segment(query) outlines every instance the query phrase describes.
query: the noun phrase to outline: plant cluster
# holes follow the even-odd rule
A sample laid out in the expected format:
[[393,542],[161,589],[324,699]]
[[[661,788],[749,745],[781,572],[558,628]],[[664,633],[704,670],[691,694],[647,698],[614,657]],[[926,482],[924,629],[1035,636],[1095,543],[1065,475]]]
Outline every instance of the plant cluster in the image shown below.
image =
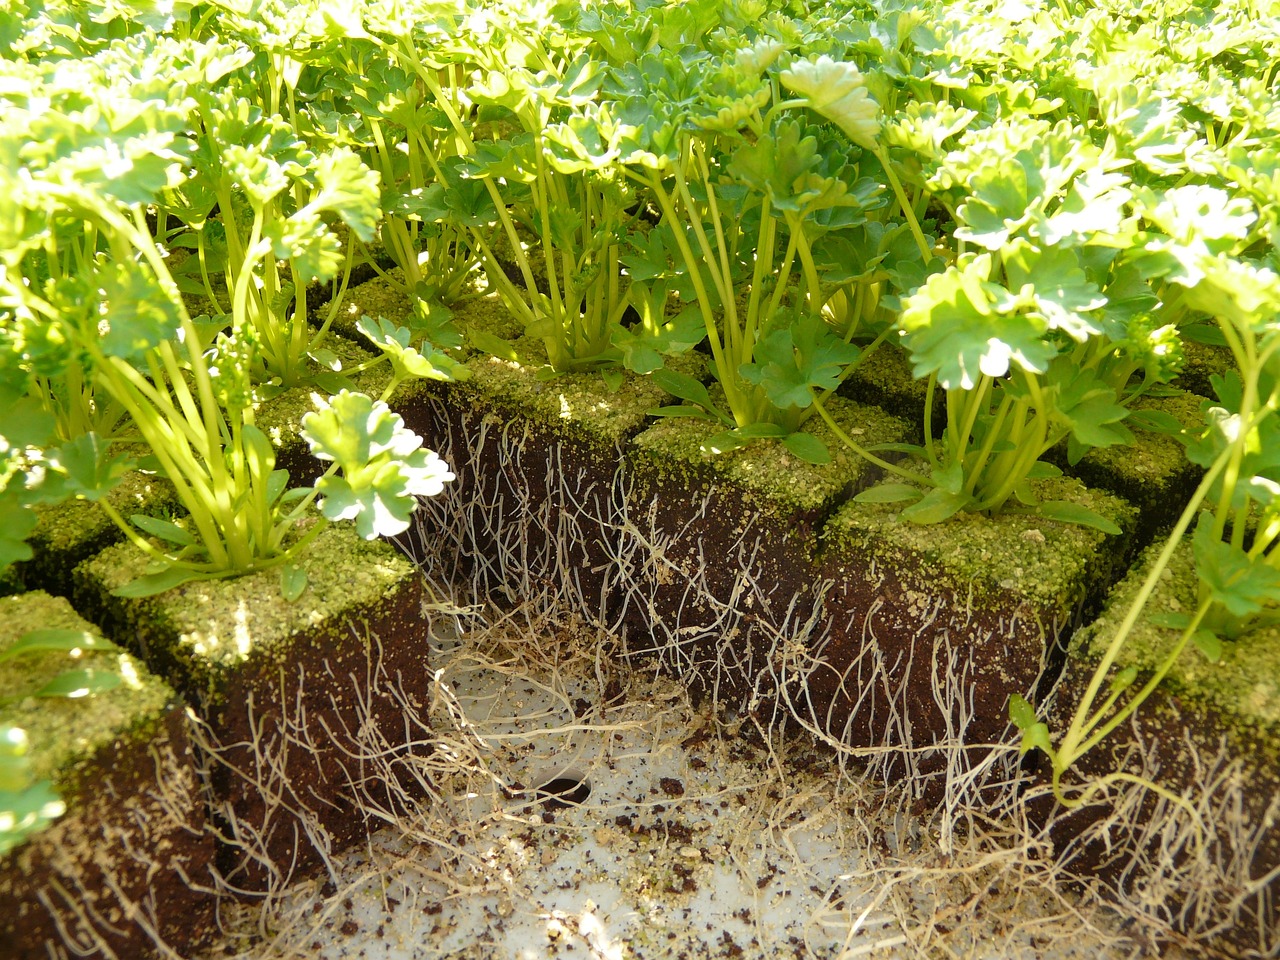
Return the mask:
[[[815,415],[893,478],[859,497],[902,505],[902,518],[936,524],[961,511],[1020,510],[1118,533],[1106,520],[1074,504],[1037,502],[1032,481],[1057,471],[1041,458],[1059,446],[1073,464],[1090,449],[1132,443],[1135,429],[1178,433],[1207,476],[1170,544],[1192,526],[1205,597],[1181,628],[1203,651],[1272,615],[1280,594],[1276,349],[1280,34],[1252,0],[1225,3],[944,0],[787,0],[602,0],[584,5],[538,0],[397,0],[109,5],[24,0],[0,15],[9,54],[0,64],[0,565],[25,557],[33,503],[69,496],[97,499],[157,563],[131,593],[277,566],[289,597],[306,588],[298,557],[325,520],[353,519],[366,537],[401,531],[416,495],[434,494],[451,476],[384,403],[404,378],[461,376],[449,306],[487,288],[524,327],[517,342],[468,329],[470,347],[543,364],[543,376],[597,370],[613,386],[628,372],[650,376],[677,400],[652,412],[716,423],[708,452],[774,440],[813,463],[830,453],[804,426]],[[918,445],[865,450],[829,417],[827,399],[886,343],[905,349],[927,392]],[[360,396],[326,342],[355,263],[383,254],[419,304],[413,329],[371,317],[358,325],[394,370],[387,396]],[[302,434],[330,468],[312,488],[291,488],[253,414],[273,392],[301,385],[321,392]],[[1149,693],[1124,674],[1101,694],[1113,655],[1058,748],[1022,702],[1013,717],[1060,773]],[[1236,368],[1216,380],[1202,435],[1132,404],[1167,389],[1191,343],[1227,348]],[[187,519],[121,518],[102,497],[118,475],[139,461],[171,480]],[[669,359],[701,349],[718,390]],[[327,308],[308,307],[316,284],[329,285]]]

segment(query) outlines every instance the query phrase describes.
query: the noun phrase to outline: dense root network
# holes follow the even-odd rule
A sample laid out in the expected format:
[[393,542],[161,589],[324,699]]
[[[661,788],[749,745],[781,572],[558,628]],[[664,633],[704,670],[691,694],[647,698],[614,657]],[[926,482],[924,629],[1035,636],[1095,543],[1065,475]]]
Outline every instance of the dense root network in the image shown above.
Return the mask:
[[[834,694],[815,700],[809,692],[816,671],[831,672],[825,653],[832,626],[823,606],[830,583],[815,583],[799,595],[779,596],[776,584],[762,578],[755,558],[768,546],[764,532],[747,523],[733,548],[710,559],[677,530],[661,528],[659,503],[634,499],[625,470],[617,470],[609,497],[564,463],[558,444],[550,455],[526,456],[527,435],[480,416],[445,442],[443,454],[455,464],[484,453],[487,462],[518,465],[511,474],[486,484],[459,484],[427,504],[405,545],[426,569],[443,578],[458,577],[471,596],[576,619],[618,638],[620,654],[632,668],[661,670],[708,694],[720,708],[749,722],[767,739],[777,732],[801,730],[832,751],[842,778],[865,785],[912,784],[883,794],[906,810],[926,794],[943,862],[928,869],[909,864],[887,879],[917,888],[923,876],[939,890],[972,882],[971,910],[985,909],[987,882],[1003,889],[1030,887],[1061,902],[1064,915],[1077,910],[1059,893],[1064,883],[1099,892],[1128,916],[1132,935],[1141,942],[1175,942],[1206,949],[1245,912],[1257,919],[1257,937],[1241,955],[1274,957],[1280,947],[1266,885],[1275,878],[1252,876],[1250,861],[1262,838],[1242,817],[1240,769],[1225,756],[1203,760],[1193,798],[1205,823],[1226,825],[1230,839],[1200,842],[1191,818],[1138,784],[1118,786],[1081,826],[1056,809],[1045,818],[1046,799],[1009,737],[974,743],[974,678],[981,669],[962,642],[967,612],[934,605],[920,619],[914,645],[889,656],[875,635],[875,604],[864,614],[861,648],[843,658]],[[944,727],[921,735],[909,704],[907,659],[923,660],[930,672],[933,706]],[[580,568],[582,543],[598,545],[606,560],[589,571]],[[1117,866],[1100,880],[1086,863],[1099,852]],[[952,907],[939,931],[956,925]],[[1141,767],[1139,771],[1158,781],[1160,770]]]

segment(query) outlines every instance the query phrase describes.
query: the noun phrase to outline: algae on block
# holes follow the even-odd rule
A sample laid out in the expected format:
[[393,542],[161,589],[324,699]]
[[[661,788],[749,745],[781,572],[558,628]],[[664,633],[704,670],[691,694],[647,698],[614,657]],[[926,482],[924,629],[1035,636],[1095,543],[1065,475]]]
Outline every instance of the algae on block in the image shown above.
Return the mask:
[[365,810],[416,804],[428,789],[415,764],[431,743],[425,712],[432,684],[421,578],[415,566],[388,543],[359,539],[351,523],[333,523],[319,534],[302,557],[308,585],[296,601],[284,600],[278,568],[230,579],[190,582],[153,597],[124,600],[110,592],[144,572],[149,560],[130,543],[114,546],[76,568],[76,601],[136,641],[150,664],[167,674],[197,712],[204,744],[214,761],[215,808],[226,826],[225,871],[231,882],[259,890],[317,864],[366,834]]
[[[192,758],[184,717],[171,687],[126,652],[84,648],[78,656],[55,651],[20,654],[0,666],[0,726],[18,726],[28,733],[30,766],[36,778],[51,782],[66,804],[66,813],[0,858],[0,954],[11,960],[45,958],[75,943],[79,952],[92,945],[107,955],[140,956],[155,949],[156,938],[180,953],[207,940],[215,929],[213,898],[190,887],[209,884],[215,841],[205,829],[204,798]],[[60,629],[102,635],[73,611],[67,600],[33,592],[0,599],[0,654],[31,630]],[[37,692],[70,669],[116,673],[122,682],[90,697],[47,697]]]
[[982,762],[1006,736],[1009,699],[1015,694],[1029,699],[1050,660],[1059,637],[1122,568],[1136,512],[1120,498],[1090,490],[1069,477],[1032,483],[1038,499],[1075,501],[1112,521],[1125,533],[1118,536],[1025,513],[958,514],[941,523],[921,526],[900,517],[898,505],[850,502],[838,510],[824,529],[822,577],[833,584],[823,603],[831,629],[809,675],[808,719],[822,732],[854,747],[889,747],[881,761],[897,776],[911,776],[919,793],[936,798],[949,781]]

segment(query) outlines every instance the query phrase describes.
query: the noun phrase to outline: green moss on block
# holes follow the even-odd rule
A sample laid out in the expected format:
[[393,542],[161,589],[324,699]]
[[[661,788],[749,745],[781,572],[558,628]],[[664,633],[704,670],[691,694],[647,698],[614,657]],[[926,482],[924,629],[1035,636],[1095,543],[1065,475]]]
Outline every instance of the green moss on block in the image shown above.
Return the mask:
[[[1218,663],[1212,663],[1191,644],[1183,651],[1162,684],[1166,691],[1177,696],[1193,699],[1226,717],[1232,718],[1259,732],[1266,732],[1273,757],[1280,757],[1280,627],[1270,626],[1253,630],[1234,640],[1222,640],[1222,655]],[[1192,551],[1186,542],[1179,547],[1158,582],[1143,614],[1121,649],[1116,669],[1135,666],[1141,671],[1153,670],[1165,658],[1181,634],[1177,629],[1153,625],[1152,618],[1195,612],[1199,588]],[[1096,621],[1078,633],[1072,644],[1072,655],[1094,661],[1102,656],[1129,608],[1162,545],[1153,545],[1112,593],[1104,612]]]
[[569,433],[596,446],[614,447],[644,427],[647,411],[667,402],[667,395],[650,378],[627,374],[618,390],[611,391],[598,373],[564,374],[540,380],[536,372],[545,366],[545,351],[540,341],[522,338],[514,343],[522,362],[487,356],[475,356],[466,363],[472,374],[470,379],[456,384],[453,389],[458,396],[494,408],[499,415],[511,419],[522,417],[558,433]]
[[[23,728],[29,736],[31,768],[38,779],[51,779],[61,790],[75,789],[78,785],[77,770],[102,749],[125,737],[145,742],[156,732],[176,694],[129,653],[86,650],[77,658],[63,652],[45,652],[20,655],[5,663],[0,673],[0,726],[11,725]],[[75,613],[67,599],[36,591],[0,599],[0,654],[8,649],[27,632],[38,629],[64,629],[88,632],[101,639],[102,633]],[[124,683],[87,699],[36,697],[33,693],[65,671],[84,669],[118,672]]]
[[[76,564],[111,543],[117,542],[125,536],[97,503],[84,500],[73,500],[62,503],[35,507],[40,521],[29,540],[34,552],[33,558],[18,565],[18,571],[27,587],[61,595],[70,594],[70,574]],[[105,499],[126,519],[133,514],[168,516],[181,510],[171,485],[157,476],[136,471],[126,474]]]
[[[728,453],[714,454],[703,450],[703,444],[724,428],[706,421],[681,418],[661,419],[634,439],[634,447],[644,460],[637,467],[661,480],[689,483],[712,478],[728,481],[740,490],[746,506],[782,517],[799,510],[808,513],[822,510],[865,484],[873,473],[866,461],[849,449],[815,415],[803,427],[826,444],[832,458],[829,464],[813,465],[796,457],[777,441],[759,441]],[[876,407],[832,397],[826,407],[844,431],[862,445],[901,442],[910,430],[904,422]]]
[[1215,397],[1211,380],[1212,376],[1222,376],[1238,368],[1229,347],[1210,345],[1184,340],[1183,349],[1185,360],[1183,368],[1178,377],[1174,380],[1175,385],[1192,393],[1207,397]]
[[[1089,486],[1117,494],[1140,509],[1139,540],[1145,542],[1159,529],[1173,524],[1203,474],[1203,469],[1187,461],[1183,445],[1176,436],[1134,429],[1135,443],[1092,449],[1075,465],[1067,463],[1065,442],[1054,450],[1050,459]],[[1203,423],[1200,407],[1203,397],[1180,391],[1171,397],[1140,397],[1130,407],[1135,411],[1153,411],[1173,416],[1189,430],[1195,433]]]
[[[913,440],[922,436],[922,418],[928,391],[927,381],[913,377],[910,354],[896,342],[886,342],[864,359],[841,387],[840,394],[863,403],[874,404],[902,419],[911,426]],[[944,408],[938,402],[935,417],[941,418]]]
[[149,561],[131,543],[118,544],[87,561],[76,570],[77,602],[85,609],[103,608],[103,616],[132,630],[141,630],[153,668],[165,672],[183,692],[219,700],[225,677],[252,658],[260,671],[286,666],[298,653],[291,648],[294,638],[323,623],[372,609],[416,583],[417,572],[412,563],[386,542],[358,540],[349,524],[334,524],[319,535],[303,557],[309,584],[299,600],[288,603],[281,598],[279,571],[269,570],[236,579],[192,582],[156,597],[136,601],[127,616],[123,603],[104,594],[143,574]]
[[[1122,545],[1107,542],[1115,539],[1094,529],[1018,513],[986,515],[961,512],[941,524],[921,525],[900,518],[900,505],[850,502],[838,510],[824,529],[825,552],[834,559],[850,551],[878,560],[924,583],[947,583],[959,595],[971,594],[975,601],[1000,605],[1012,594],[1040,609],[1065,610],[1082,600],[1089,589],[1106,583],[1123,562]],[[1032,482],[1033,490],[1041,501],[1065,500],[1081,504],[1112,521],[1123,530],[1133,530],[1137,512],[1119,497],[1088,489],[1076,479],[1063,477]]]

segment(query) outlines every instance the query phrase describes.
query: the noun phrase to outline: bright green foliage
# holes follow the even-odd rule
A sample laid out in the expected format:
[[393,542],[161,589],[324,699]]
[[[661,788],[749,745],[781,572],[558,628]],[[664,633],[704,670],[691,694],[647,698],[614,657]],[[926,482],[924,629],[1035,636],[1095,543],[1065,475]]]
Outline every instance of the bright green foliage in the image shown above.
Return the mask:
[[324,498],[319,504],[322,514],[332,520],[355,520],[358,532],[367,539],[396,535],[408,528],[408,518],[415,506],[415,497],[437,495],[454,476],[434,452],[421,449],[422,440],[404,427],[402,417],[391,412],[385,403],[373,401],[365,395],[344,391],[326,401],[318,395],[313,397],[318,409],[303,418],[301,432],[317,458],[333,462],[341,471],[341,476],[330,473],[318,480],[316,488]]

